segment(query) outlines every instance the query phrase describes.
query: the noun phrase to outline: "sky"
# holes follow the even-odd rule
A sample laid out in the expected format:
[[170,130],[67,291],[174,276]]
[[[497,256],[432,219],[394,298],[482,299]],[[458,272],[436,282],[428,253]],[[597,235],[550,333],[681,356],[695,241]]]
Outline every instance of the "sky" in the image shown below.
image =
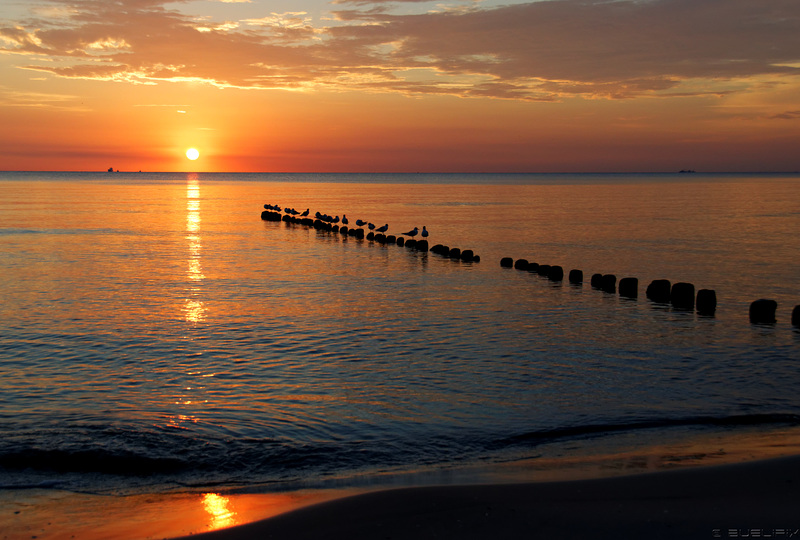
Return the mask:
[[[785,0],[321,0],[0,0],[0,170],[76,170],[282,172],[551,172],[800,171],[800,0]],[[196,147],[201,157],[191,162],[185,152]]]

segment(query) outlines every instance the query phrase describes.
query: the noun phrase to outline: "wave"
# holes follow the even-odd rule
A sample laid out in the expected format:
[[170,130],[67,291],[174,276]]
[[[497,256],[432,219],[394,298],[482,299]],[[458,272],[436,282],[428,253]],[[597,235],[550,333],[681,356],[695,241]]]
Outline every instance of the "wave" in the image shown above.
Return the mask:
[[609,437],[621,433],[687,428],[729,429],[776,426],[800,426],[800,415],[777,413],[768,414],[712,415],[565,426],[539,430],[498,438],[486,433],[468,432],[407,440],[389,435],[371,440],[335,440],[301,441],[243,438],[218,438],[179,434],[158,434],[129,430],[102,430],[110,439],[98,433],[93,437],[78,440],[63,431],[51,434],[50,448],[42,448],[43,439],[22,441],[0,450],[0,470],[5,478],[0,489],[43,488],[56,474],[60,488],[68,489],[78,477],[106,478],[100,483],[126,485],[136,477],[138,484],[199,486],[217,483],[236,484],[277,483],[294,482],[304,478],[362,474],[367,471],[411,470],[422,467],[453,466],[462,463],[486,460],[510,450],[595,438]]
[[149,457],[129,452],[116,452],[104,450],[46,450],[28,449],[26,450],[0,455],[0,466],[9,469],[31,469],[46,470],[54,472],[90,472],[126,476],[136,476],[149,475],[168,472],[173,473],[186,469],[189,464],[178,458],[170,457]]
[[591,437],[599,437],[624,432],[632,432],[646,430],[691,427],[728,427],[732,428],[777,425],[800,426],[800,415],[783,413],[768,413],[764,414],[747,414],[724,416],[691,416],[687,417],[644,420],[624,423],[602,423],[562,427],[545,430],[538,430],[498,440],[498,446],[505,446],[543,444],[564,439]]

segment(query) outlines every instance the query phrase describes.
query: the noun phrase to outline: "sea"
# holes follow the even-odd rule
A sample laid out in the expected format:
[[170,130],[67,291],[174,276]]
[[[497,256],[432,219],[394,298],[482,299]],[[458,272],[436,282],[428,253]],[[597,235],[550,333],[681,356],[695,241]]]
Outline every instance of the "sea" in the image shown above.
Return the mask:
[[[114,496],[195,491],[259,493],[312,487],[456,482],[514,470],[514,464],[548,463],[629,452],[663,444],[744,435],[779,437],[800,427],[800,328],[792,325],[792,311],[800,299],[800,174],[298,174],[2,172],[0,176],[0,490],[7,498],[38,489]],[[261,220],[264,204],[325,215],[387,226],[392,236],[425,226],[429,243],[472,250],[481,260],[469,261],[288,222]],[[647,299],[644,289],[656,278],[716,291],[717,311],[708,314]],[[638,297],[631,298],[590,286],[594,273],[638,278]],[[563,281],[499,264],[503,257],[563,267]],[[775,323],[752,323],[747,312],[758,298],[777,301]],[[566,276],[575,268],[583,271],[582,283],[570,283]]]

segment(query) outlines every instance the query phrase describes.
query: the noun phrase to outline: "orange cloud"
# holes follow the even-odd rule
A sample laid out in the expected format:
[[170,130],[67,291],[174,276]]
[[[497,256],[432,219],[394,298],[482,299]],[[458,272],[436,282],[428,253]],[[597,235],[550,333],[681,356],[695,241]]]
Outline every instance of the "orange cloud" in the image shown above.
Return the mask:
[[426,12],[434,2],[341,0],[325,3],[330,12],[318,9],[326,0],[299,0],[290,11],[272,11],[248,2],[189,2],[158,0],[55,0],[34,7],[16,4],[0,18],[0,120],[9,128],[0,133],[0,168],[61,169],[183,170],[186,147],[195,146],[202,152],[196,166],[205,170],[358,171],[448,171],[683,170],[796,170],[800,89],[800,2],[793,0],[521,0],[453,1]]
[[96,0],[53,2],[59,17],[38,17],[0,29],[3,51],[33,56],[26,68],[66,77],[147,83],[155,81],[202,81],[220,87],[261,88],[319,88],[549,101],[572,95],[613,99],[649,96],[694,95],[685,82],[700,79],[706,81],[702,94],[734,92],[730,82],[760,75],[782,77],[800,75],[800,3],[795,0],[690,0],[557,0],[403,16],[376,7],[390,2],[339,0],[339,4],[365,5],[364,9],[341,10],[328,26],[316,25],[304,11],[231,21],[198,20],[172,8],[164,0],[124,0],[112,3]]

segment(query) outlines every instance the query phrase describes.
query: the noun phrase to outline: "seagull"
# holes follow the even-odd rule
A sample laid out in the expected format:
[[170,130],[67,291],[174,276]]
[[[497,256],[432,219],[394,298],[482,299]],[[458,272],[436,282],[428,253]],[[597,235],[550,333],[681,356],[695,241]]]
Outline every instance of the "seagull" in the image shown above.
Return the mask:
[[345,217],[347,216],[343,214],[341,221],[343,225],[347,225],[349,224],[349,220]]
[[383,233],[387,231],[388,229],[388,224],[384,224],[386,225],[380,227],[375,230],[378,232]]
[[360,227],[362,227],[367,224],[366,223],[366,222],[360,219],[359,218],[356,222],[356,225]]
[[412,237],[412,238],[418,234],[419,230],[416,226],[412,231],[406,232],[401,234],[406,235]]
[[423,226],[423,228],[421,232],[421,236],[426,239],[429,235],[429,233],[425,226]]
[[370,230],[374,230],[375,229],[375,225],[372,223],[368,223],[368,227]]
[[309,215],[310,211],[310,209],[308,209],[300,215],[302,216],[300,217],[305,217]]
[[339,223],[340,219],[338,215],[331,220],[331,222],[335,224]]

